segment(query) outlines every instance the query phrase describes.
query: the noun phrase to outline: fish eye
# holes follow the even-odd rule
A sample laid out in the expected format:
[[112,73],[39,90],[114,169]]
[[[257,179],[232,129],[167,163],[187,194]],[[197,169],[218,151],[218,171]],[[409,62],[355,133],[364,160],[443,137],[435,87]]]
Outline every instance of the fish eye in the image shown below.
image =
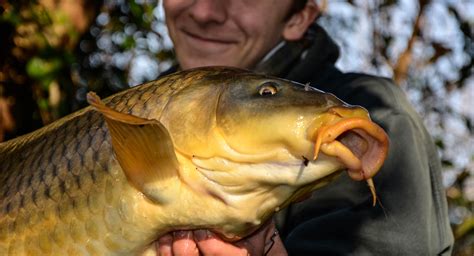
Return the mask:
[[276,83],[272,82],[266,82],[262,84],[259,89],[259,94],[262,96],[269,96],[274,95],[278,92],[278,88]]

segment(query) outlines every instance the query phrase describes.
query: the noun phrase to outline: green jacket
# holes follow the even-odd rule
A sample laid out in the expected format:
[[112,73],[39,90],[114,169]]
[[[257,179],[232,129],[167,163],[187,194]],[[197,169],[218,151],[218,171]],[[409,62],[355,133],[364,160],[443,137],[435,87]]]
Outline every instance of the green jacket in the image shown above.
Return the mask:
[[388,79],[358,73],[343,73],[334,66],[339,54],[338,47],[321,27],[314,25],[306,42],[287,44],[279,50],[266,62],[259,65],[256,70],[306,84],[334,94],[341,99],[351,104],[363,106],[369,111],[373,120],[386,130],[390,139],[390,148],[388,157],[381,171],[375,176],[374,180],[380,202],[373,208],[371,204],[371,195],[365,182],[353,182],[345,174],[334,183],[314,192],[311,198],[303,202],[292,205],[277,216],[277,224],[286,247],[290,255],[440,255],[450,255],[454,241],[447,214],[447,204],[441,176],[441,166],[436,149],[420,118],[411,106],[401,89]]

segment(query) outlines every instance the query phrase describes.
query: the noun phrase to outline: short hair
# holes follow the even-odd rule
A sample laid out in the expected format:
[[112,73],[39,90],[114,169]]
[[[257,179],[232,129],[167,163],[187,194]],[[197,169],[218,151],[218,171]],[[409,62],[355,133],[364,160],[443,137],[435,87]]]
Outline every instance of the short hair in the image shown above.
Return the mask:
[[[293,2],[285,19],[286,20],[287,20],[294,14],[299,12],[299,11],[303,10],[306,5],[308,1],[309,0],[293,0]],[[313,1],[315,0],[310,0]]]
[[309,0],[293,0],[293,3],[290,9],[290,13],[292,14],[296,13],[300,11],[304,8],[308,1]]

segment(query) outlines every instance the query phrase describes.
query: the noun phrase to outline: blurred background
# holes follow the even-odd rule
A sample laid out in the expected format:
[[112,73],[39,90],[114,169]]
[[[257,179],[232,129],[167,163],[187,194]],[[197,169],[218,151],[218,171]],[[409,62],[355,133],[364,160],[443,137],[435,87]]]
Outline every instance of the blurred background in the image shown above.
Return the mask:
[[[156,78],[175,63],[172,48],[172,43],[168,37],[160,1],[154,0],[62,0],[8,1],[0,0],[0,142],[32,131],[76,110],[86,106],[85,97],[88,90],[94,90],[102,97]],[[444,166],[443,177],[449,204],[450,218],[456,240],[454,255],[474,255],[474,77],[473,73],[474,47],[474,1],[470,0],[358,0],[320,0],[322,15],[318,21],[331,34],[341,47],[342,55],[337,65],[344,71],[359,71],[393,78],[398,86],[402,87],[424,121],[435,141]]]

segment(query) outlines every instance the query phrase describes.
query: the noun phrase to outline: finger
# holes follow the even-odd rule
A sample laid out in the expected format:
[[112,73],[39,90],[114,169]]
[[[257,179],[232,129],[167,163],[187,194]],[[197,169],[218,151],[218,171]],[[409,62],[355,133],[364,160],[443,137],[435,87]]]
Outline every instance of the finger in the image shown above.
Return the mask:
[[172,249],[173,255],[181,255],[194,256],[198,256],[199,254],[198,248],[194,240],[192,231],[175,231],[177,232],[173,232],[173,238]]
[[281,256],[287,256],[288,254],[280,237],[275,227],[273,230],[273,234],[266,240],[264,250],[264,254],[266,255]]
[[237,246],[248,248],[251,255],[261,255],[264,253],[264,249],[266,244],[270,239],[268,239],[272,236],[276,229],[272,221],[270,220],[263,225],[246,238],[236,243]]
[[274,222],[273,220],[269,220],[257,230],[252,234],[246,238],[236,243],[236,245],[240,247],[244,247],[248,250],[250,255],[288,255],[280,238]]
[[173,236],[169,234],[159,238],[159,239],[157,243],[155,243],[156,249],[158,251],[158,255],[163,256],[172,256],[172,248]]
[[236,246],[230,243],[224,241],[211,232],[207,230],[197,230],[193,232],[194,234],[194,238],[197,244],[197,246],[202,255],[212,255],[217,256],[226,255],[245,256],[249,255],[247,249]]

